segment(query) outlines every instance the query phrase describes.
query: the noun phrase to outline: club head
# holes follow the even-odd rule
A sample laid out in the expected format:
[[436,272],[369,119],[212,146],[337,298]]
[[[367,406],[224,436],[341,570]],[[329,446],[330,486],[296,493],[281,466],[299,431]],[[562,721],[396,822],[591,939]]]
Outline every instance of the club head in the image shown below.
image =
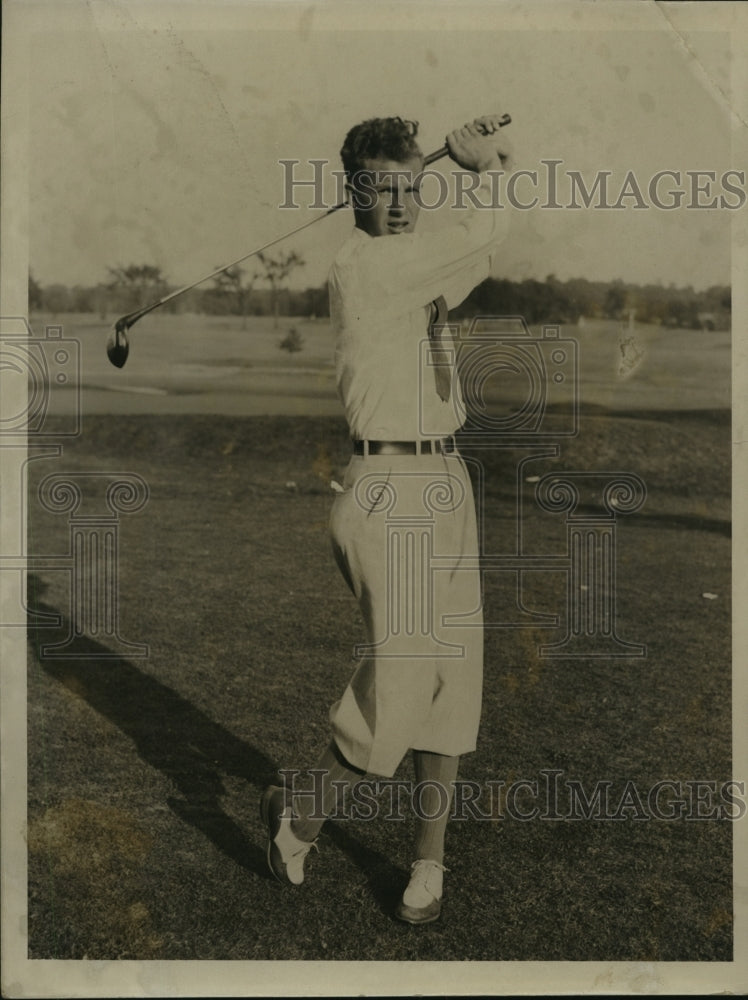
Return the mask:
[[107,346],[107,351],[108,357],[111,363],[118,368],[122,368],[126,362],[129,354],[129,344],[124,329],[117,326],[109,339]]

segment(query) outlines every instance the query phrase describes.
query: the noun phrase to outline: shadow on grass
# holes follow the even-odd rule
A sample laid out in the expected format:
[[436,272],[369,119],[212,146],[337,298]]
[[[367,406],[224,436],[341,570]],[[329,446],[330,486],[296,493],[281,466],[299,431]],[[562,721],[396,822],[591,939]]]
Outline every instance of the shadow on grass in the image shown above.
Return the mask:
[[[241,740],[172,689],[141,670],[125,658],[114,656],[106,646],[85,636],[78,639],[82,659],[42,656],[41,647],[52,641],[51,628],[39,625],[39,614],[53,616],[62,634],[71,634],[70,620],[58,610],[38,599],[45,585],[30,573],[29,592],[35,595],[35,608],[29,611],[28,638],[36,657],[45,672],[119,728],[133,742],[141,759],[164,774],[180,792],[183,798],[167,797],[166,804],[180,819],[194,827],[237,865],[272,882],[263,847],[251,843],[238,823],[225,813],[219,800],[225,793],[222,775],[236,776],[259,790],[278,780],[277,766],[263,752]],[[331,822],[324,828],[332,843],[366,874],[375,897],[385,913],[393,912],[401,873],[383,857]],[[384,885],[379,881],[386,870]]]
[[[132,740],[141,759],[160,771],[176,786],[183,798],[169,797],[166,802],[176,815],[196,828],[239,866],[269,878],[263,849],[249,842],[240,826],[222,810],[220,798],[225,792],[221,774],[235,775],[260,789],[276,778],[276,767],[266,755],[235,736],[173,690],[139,669],[126,659],[112,655],[107,647],[89,638],[80,637],[79,644],[83,658],[60,659],[42,655],[40,648],[50,642],[50,628],[40,628],[34,619],[41,613],[54,614],[61,620],[63,632],[69,634],[70,623],[60,611],[37,600],[28,625],[29,641],[40,665],[53,678],[115,725]],[[34,591],[37,595],[44,585],[34,579]]]
[[395,915],[395,909],[407,881],[407,875],[380,852],[368,847],[355,837],[348,833],[343,824],[336,821],[328,821],[323,828],[323,832],[340,851],[348,856],[351,861],[366,877],[371,895],[383,914],[394,924],[402,926]]

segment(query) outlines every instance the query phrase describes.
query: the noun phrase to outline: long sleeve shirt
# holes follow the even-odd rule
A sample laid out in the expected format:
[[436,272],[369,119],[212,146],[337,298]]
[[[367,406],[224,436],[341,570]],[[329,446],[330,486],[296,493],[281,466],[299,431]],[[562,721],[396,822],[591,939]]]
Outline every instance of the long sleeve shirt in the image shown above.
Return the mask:
[[[329,277],[330,313],[335,339],[335,365],[338,391],[353,439],[399,441],[452,435],[464,422],[465,412],[458,379],[453,375],[453,390],[448,401],[442,400],[435,387],[433,370],[427,365],[430,303],[440,295],[445,297],[449,309],[459,304],[489,273],[491,251],[507,236],[509,221],[507,210],[473,206],[458,210],[461,216],[457,223],[426,234],[411,233],[374,237],[356,228],[336,256]],[[484,173],[475,194],[482,204],[490,203],[490,176]]]

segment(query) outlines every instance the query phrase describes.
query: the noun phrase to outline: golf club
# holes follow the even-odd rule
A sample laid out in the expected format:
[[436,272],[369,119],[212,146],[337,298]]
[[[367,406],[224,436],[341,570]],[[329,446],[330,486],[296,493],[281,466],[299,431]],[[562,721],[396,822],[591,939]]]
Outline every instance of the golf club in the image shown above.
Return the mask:
[[[323,215],[317,216],[296,228],[251,251],[230,263],[216,269],[192,283],[172,292],[155,302],[121,317],[116,322],[107,344],[107,352],[109,360],[115,367],[122,368],[125,364],[129,354],[129,342],[126,334],[133,324],[152,311],[210,279],[248,259],[261,253],[280,242],[296,234],[347,206],[348,202],[344,201],[327,210]],[[448,147],[447,144],[424,157],[424,168],[449,154]],[[499,123],[500,127],[511,124],[511,115],[504,114]]]

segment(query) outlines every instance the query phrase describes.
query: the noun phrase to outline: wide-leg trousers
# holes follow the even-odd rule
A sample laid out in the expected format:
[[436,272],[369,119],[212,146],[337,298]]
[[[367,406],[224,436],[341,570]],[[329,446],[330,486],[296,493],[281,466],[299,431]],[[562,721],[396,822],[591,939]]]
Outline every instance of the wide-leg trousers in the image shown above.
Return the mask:
[[480,719],[483,660],[483,625],[475,508],[469,475],[461,456],[453,454],[353,456],[347,468],[342,493],[336,494],[329,521],[334,556],[346,581],[358,600],[365,626],[365,641],[358,650],[358,663],[345,691],[330,711],[333,738],[349,763],[375,775],[391,777],[409,748],[454,756],[475,750]]

